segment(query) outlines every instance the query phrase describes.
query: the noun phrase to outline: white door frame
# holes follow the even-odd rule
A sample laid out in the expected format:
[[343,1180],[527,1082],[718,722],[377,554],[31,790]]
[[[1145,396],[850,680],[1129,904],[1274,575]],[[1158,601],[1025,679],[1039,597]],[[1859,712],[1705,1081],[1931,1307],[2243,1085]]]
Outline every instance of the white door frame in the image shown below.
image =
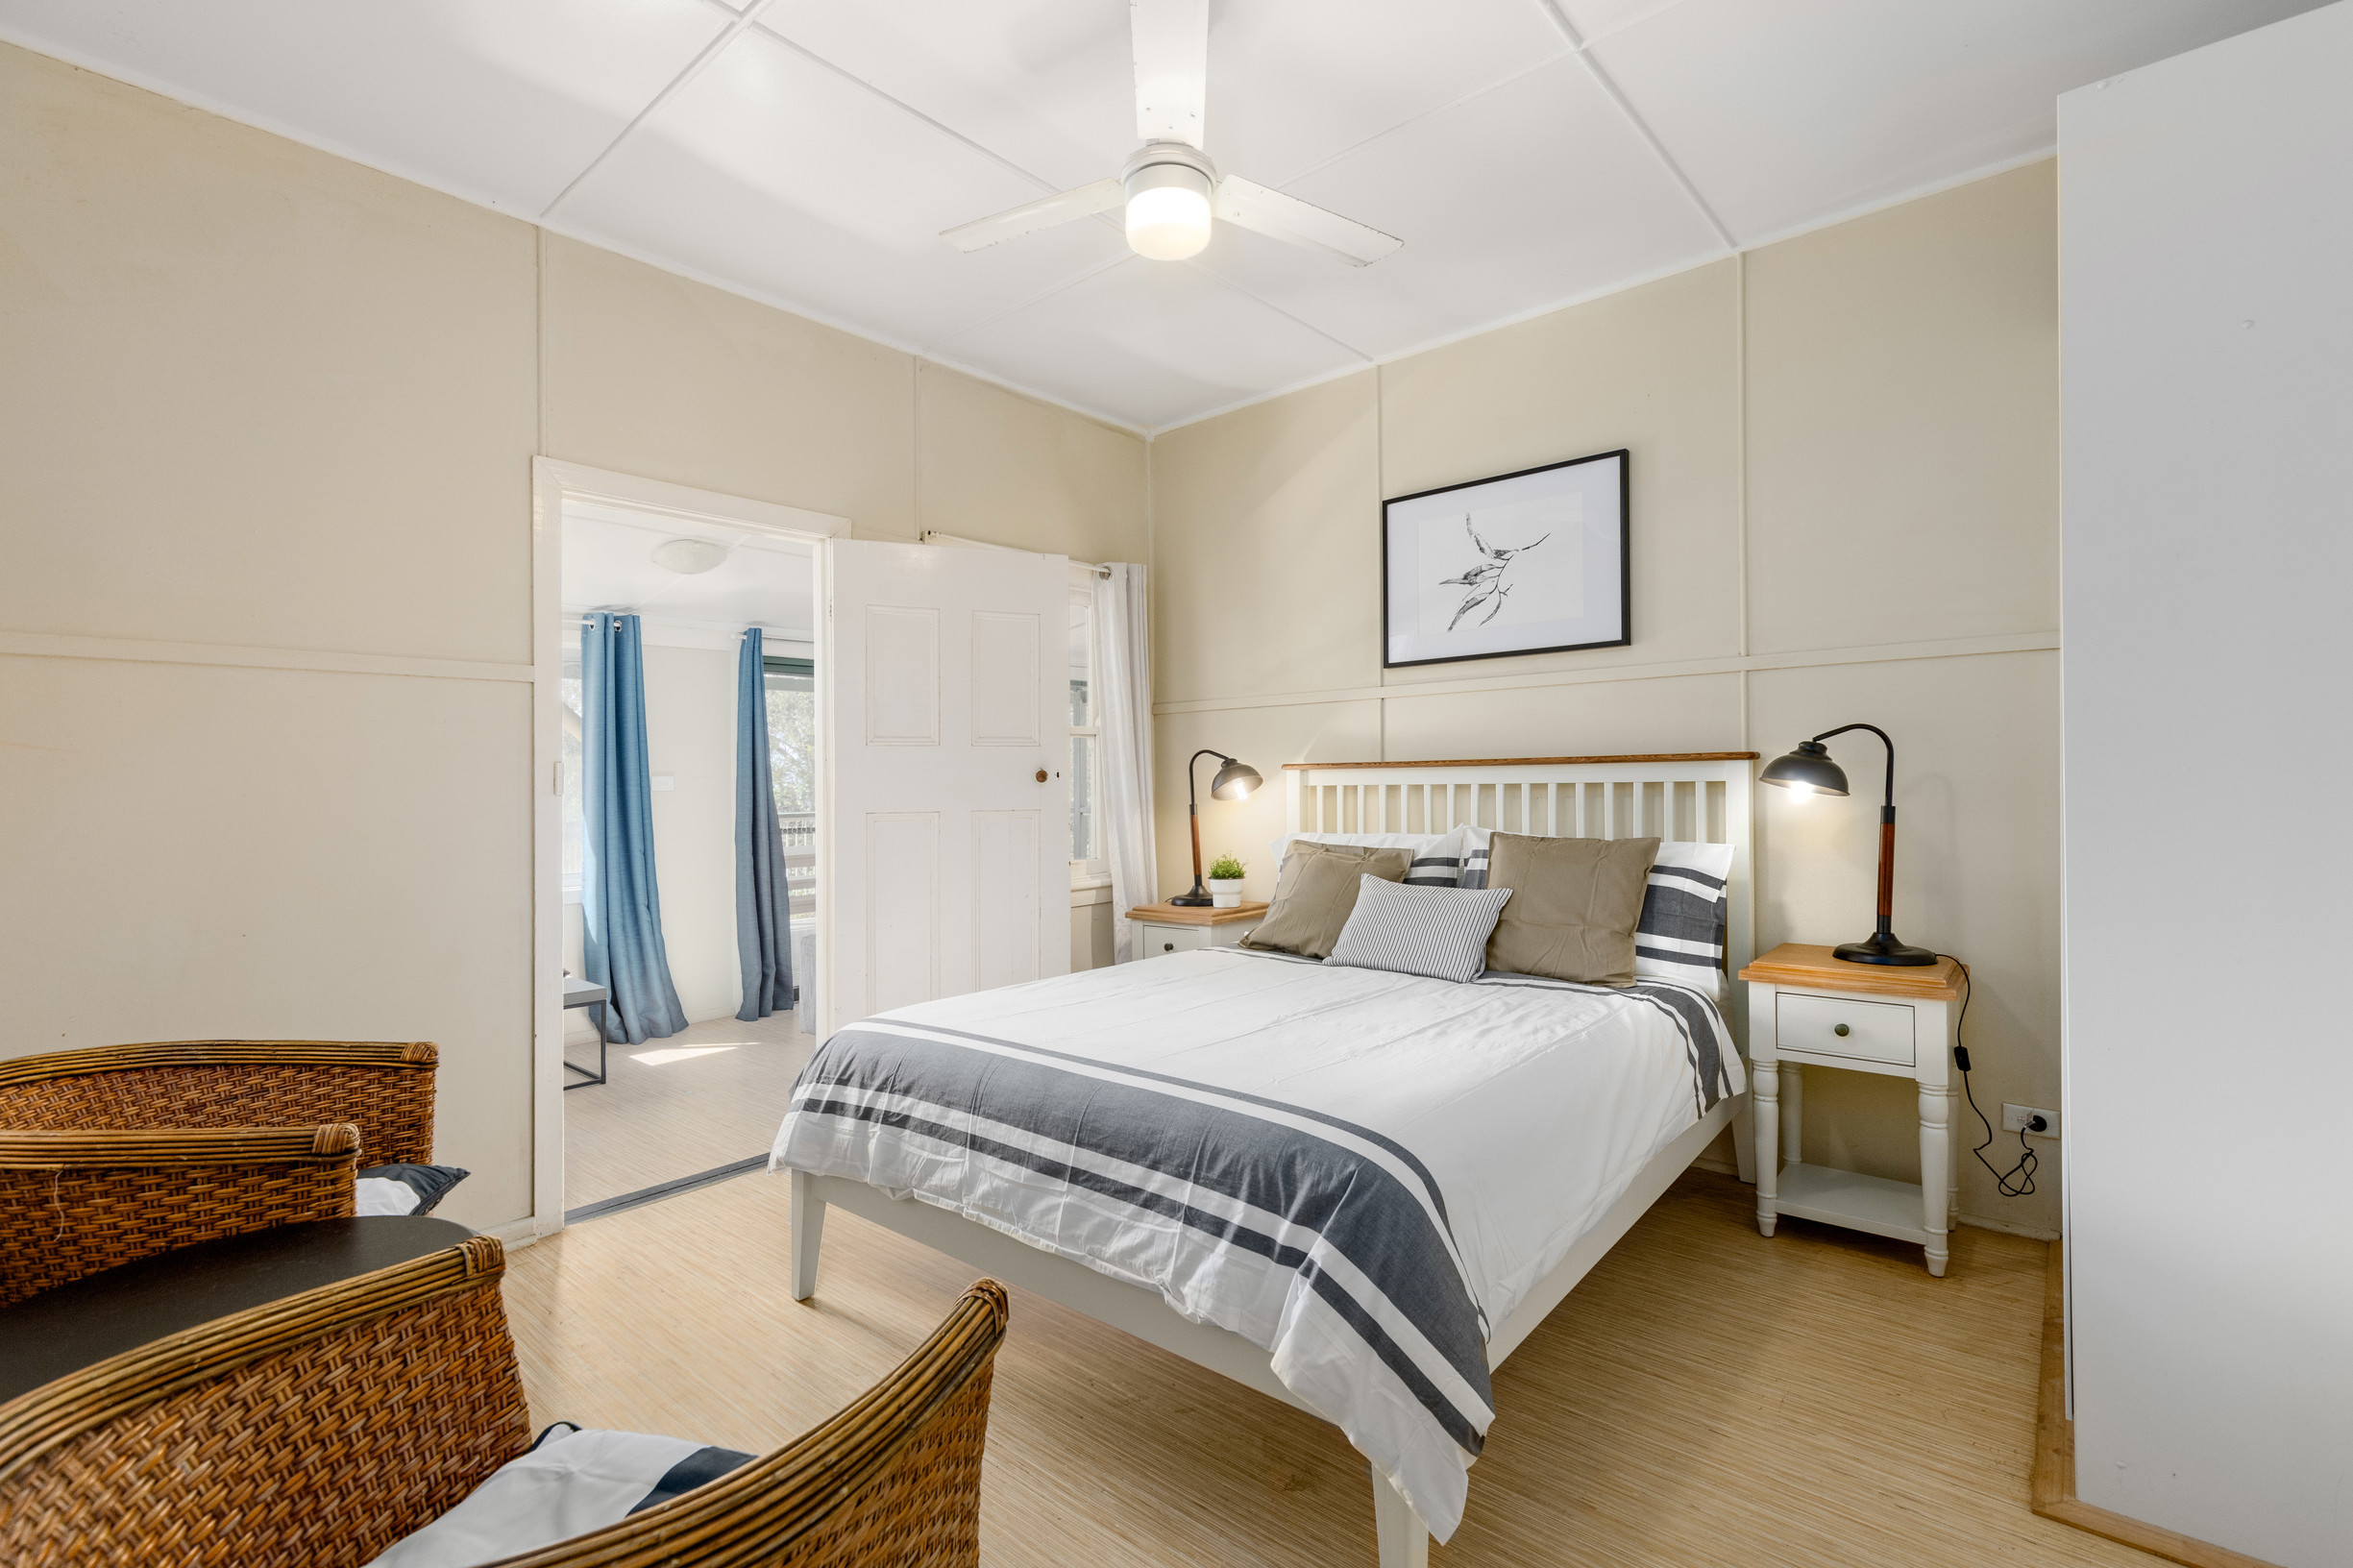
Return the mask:
[[[849,519],[536,456],[532,460],[533,919],[532,1196],[531,1235],[545,1237],[563,1229],[565,1206],[563,1072],[561,810],[559,694],[561,674],[561,551],[565,499],[592,500],[812,543],[814,572],[821,572],[824,541],[850,533]],[[821,795],[817,805],[819,843],[823,844],[831,805]],[[821,883],[819,925],[821,952],[826,942],[826,911]]]

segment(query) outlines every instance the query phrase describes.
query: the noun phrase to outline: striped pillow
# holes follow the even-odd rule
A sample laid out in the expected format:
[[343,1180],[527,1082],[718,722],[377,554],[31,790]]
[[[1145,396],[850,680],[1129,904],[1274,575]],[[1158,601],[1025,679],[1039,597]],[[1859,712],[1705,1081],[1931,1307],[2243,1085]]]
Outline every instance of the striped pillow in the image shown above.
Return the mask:
[[1483,968],[1486,943],[1510,890],[1470,890],[1397,884],[1365,874],[1355,906],[1325,962],[1328,967],[1358,968],[1406,973],[1460,983],[1474,979]]
[[[1635,977],[1670,980],[1699,989],[1723,1005],[1726,990],[1723,963],[1727,937],[1728,881],[1733,853],[1730,845],[1662,841],[1649,875],[1643,910],[1636,930]],[[1485,888],[1493,829],[1462,824],[1417,857],[1407,883],[1426,886],[1422,869],[1455,863],[1460,888]]]
[[1648,879],[1644,906],[1635,936],[1635,976],[1668,980],[1698,989],[1722,1005],[1726,998],[1724,966],[1728,913],[1728,882],[1733,848],[1728,845],[1665,841],[1657,849]]

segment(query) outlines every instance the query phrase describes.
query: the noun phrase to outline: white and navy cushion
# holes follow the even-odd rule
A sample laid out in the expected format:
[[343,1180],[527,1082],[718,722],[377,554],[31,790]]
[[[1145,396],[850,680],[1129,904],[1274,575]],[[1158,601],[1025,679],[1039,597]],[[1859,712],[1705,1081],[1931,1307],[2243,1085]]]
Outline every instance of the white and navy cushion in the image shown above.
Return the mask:
[[[1728,910],[1727,885],[1733,852],[1729,845],[1671,841],[1661,842],[1648,878],[1644,906],[1636,930],[1635,977],[1664,979],[1698,988],[1723,1004],[1726,985],[1723,971]],[[1456,828],[1424,854],[1434,865],[1452,859],[1456,864],[1458,888],[1485,888],[1493,829],[1466,824]]]
[[547,1430],[529,1451],[497,1470],[453,1508],[375,1558],[367,1568],[470,1568],[545,1547],[603,1528],[721,1477],[750,1461],[754,1456],[670,1437],[622,1432],[583,1430],[560,1422]]
[[1664,842],[1659,845],[1648,878],[1644,905],[1635,935],[1635,976],[1669,980],[1703,991],[1722,1005],[1726,988],[1723,968],[1727,936],[1728,882],[1732,857],[1731,845],[1684,842]]
[[425,1164],[403,1164],[361,1169],[355,1173],[355,1213],[359,1215],[429,1214],[447,1193],[471,1173],[464,1168]]
[[1510,894],[1508,890],[1467,890],[1391,883],[1369,874],[1362,877],[1357,902],[1325,962],[1327,967],[1366,968],[1405,973],[1461,983],[1472,979],[1483,970],[1485,944]]

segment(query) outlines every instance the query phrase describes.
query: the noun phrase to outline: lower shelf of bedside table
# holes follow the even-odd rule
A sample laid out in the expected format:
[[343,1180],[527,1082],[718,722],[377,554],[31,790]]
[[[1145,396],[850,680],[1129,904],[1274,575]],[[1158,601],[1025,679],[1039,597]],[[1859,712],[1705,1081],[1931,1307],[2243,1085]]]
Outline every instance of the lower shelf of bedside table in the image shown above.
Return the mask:
[[1800,1217],[1870,1233],[1916,1244],[1925,1244],[1922,1186],[1794,1162],[1781,1167],[1774,1206],[1777,1215]]

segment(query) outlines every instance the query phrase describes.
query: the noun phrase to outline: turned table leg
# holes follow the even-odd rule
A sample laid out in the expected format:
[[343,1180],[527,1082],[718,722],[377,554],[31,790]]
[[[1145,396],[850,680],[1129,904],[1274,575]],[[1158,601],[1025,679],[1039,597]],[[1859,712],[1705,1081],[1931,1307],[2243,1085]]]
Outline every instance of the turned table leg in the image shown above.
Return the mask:
[[1773,1237],[1777,1220],[1777,1179],[1780,1165],[1779,1069],[1776,1062],[1754,1062],[1751,1077],[1755,1153],[1757,1221],[1761,1235]]
[[1919,1092],[1921,1165],[1926,1265],[1931,1275],[1942,1278],[1947,1271],[1953,1188],[1957,1181],[1952,1154],[1950,1120],[1955,1092],[1949,1087],[1923,1085]]

